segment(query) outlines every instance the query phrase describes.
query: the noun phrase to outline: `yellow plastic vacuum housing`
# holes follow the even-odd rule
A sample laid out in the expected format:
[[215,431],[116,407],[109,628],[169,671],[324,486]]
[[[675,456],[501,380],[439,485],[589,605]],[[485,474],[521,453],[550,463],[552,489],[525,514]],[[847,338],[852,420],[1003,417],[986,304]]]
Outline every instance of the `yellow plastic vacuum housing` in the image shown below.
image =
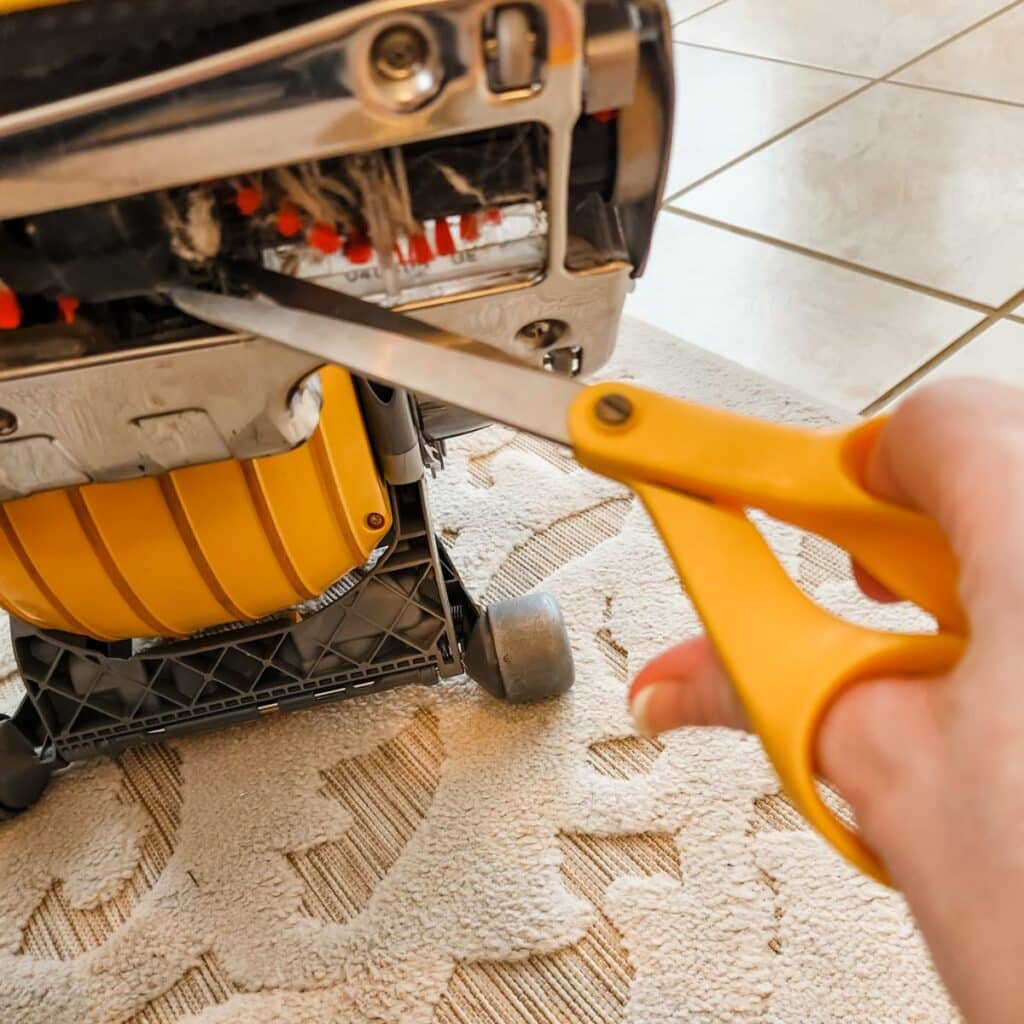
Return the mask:
[[221,623],[259,618],[319,595],[338,578],[365,562],[391,525],[391,510],[375,462],[350,375],[334,366],[322,370],[323,405],[319,425],[308,441],[289,452],[247,461],[230,460],[172,471],[160,476],[51,491],[0,504],[0,603],[7,611],[32,624],[110,640],[133,637],[182,635]]

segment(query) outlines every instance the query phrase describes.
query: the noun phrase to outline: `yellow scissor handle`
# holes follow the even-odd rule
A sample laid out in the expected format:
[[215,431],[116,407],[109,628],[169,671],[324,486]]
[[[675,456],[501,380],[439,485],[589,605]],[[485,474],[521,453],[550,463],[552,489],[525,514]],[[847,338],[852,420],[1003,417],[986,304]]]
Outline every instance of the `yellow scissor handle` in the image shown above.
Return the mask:
[[[650,483],[735,507],[751,507],[835,542],[892,592],[932,613],[943,628],[958,632],[965,630],[965,619],[957,596],[958,564],[936,522],[921,513],[874,496],[861,483],[865,463],[881,423],[879,419],[842,430],[817,430],[777,424],[706,407],[617,382],[593,385],[583,390],[570,411],[570,432],[578,461],[598,473],[628,483]],[[610,400],[619,417],[602,415],[602,407]],[[631,413],[618,423],[624,403]]]
[[962,653],[964,638],[954,634],[912,635],[881,633],[845,622],[819,607],[796,587],[755,526],[739,510],[716,507],[669,490],[638,483],[635,488],[659,529],[678,571],[731,678],[749,718],[790,797],[811,824],[854,865],[882,882],[888,881],[879,860],[855,833],[842,824],[821,800],[814,779],[816,735],[831,701],[844,687],[868,678],[938,675],[950,669]]
[[[827,708],[842,688],[864,679],[893,675],[937,675],[951,668],[962,652],[965,638],[957,633],[920,636],[882,633],[847,623],[822,609],[800,591],[739,505],[754,505],[801,526],[812,520],[813,502],[789,492],[806,487],[810,495],[832,493],[817,531],[836,540],[835,519],[838,515],[847,541],[863,529],[869,543],[853,553],[890,586],[895,578],[905,585],[914,566],[905,563],[899,576],[880,571],[886,556],[901,557],[885,544],[916,542],[915,550],[952,560],[936,527],[915,537],[915,521],[889,512],[907,512],[862,494],[881,507],[873,524],[870,504],[858,500],[852,516],[839,515],[844,504],[818,474],[832,465],[835,479],[850,479],[837,493],[845,500],[863,490],[849,472],[845,448],[851,435],[825,435],[746,420],[617,384],[586,389],[573,410],[571,430],[579,462],[630,485],[645,503],[727,669],[743,705],[791,799],[814,827],[857,867],[883,882],[886,873],[874,853],[825,806],[818,793],[813,772],[816,734]],[[899,590],[925,595],[930,606],[960,614],[951,581],[925,570],[925,585]],[[769,445],[778,440],[795,459],[804,444],[814,451],[785,477],[774,477],[786,464],[768,452],[760,469],[752,445]],[[621,418],[625,396],[631,411],[622,424],[608,423],[594,407],[606,395],[615,395],[612,419]],[[826,450],[844,452],[838,461],[825,459]],[[864,558],[865,550],[875,551],[880,560]],[[703,472],[701,459],[709,460],[708,472]],[[930,551],[938,538],[943,548]],[[730,453],[730,443],[744,450]]]

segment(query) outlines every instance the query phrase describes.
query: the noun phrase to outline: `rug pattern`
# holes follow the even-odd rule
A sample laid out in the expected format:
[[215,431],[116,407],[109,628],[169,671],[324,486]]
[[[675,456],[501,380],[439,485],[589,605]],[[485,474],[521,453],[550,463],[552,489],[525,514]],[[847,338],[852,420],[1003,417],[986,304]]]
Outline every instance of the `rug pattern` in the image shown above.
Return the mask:
[[[18,1024],[427,1024],[798,1022],[943,1022],[956,1020],[899,897],[852,873],[799,821],[752,738],[722,730],[681,732],[655,741],[634,736],[623,700],[627,681],[649,656],[700,628],[645,515],[622,489],[579,469],[556,447],[494,427],[452,445],[447,468],[432,487],[436,518],[471,590],[492,600],[543,587],[560,599],[571,629],[579,682],[563,700],[524,709],[499,705],[467,681],[399,691],[128,753],[118,761],[79,766],[55,781],[37,808],[0,828],[0,1020]],[[792,422],[825,423],[834,417],[807,401],[644,325],[627,322],[615,361],[606,372],[674,393]],[[904,609],[872,609],[858,597],[839,554],[818,540],[765,521],[764,529],[793,576],[824,605],[894,628],[915,621]],[[19,691],[8,651],[0,699],[11,702]]]

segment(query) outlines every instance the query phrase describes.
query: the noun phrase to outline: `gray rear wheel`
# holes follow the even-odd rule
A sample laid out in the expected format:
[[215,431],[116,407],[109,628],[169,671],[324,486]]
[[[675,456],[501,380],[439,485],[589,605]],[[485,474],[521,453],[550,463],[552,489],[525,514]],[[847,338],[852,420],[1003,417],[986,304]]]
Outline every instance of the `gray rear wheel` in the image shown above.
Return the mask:
[[548,594],[532,594],[486,606],[470,635],[465,657],[466,670],[481,686],[495,697],[514,703],[529,703],[560,695],[568,690],[574,683],[574,665],[566,628],[557,602]]

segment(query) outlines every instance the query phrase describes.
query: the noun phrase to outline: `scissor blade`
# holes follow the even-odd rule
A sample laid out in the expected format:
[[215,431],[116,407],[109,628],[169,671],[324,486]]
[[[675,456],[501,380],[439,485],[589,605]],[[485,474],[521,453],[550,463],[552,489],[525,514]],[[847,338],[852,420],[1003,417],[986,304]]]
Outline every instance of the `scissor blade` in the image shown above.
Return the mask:
[[480,343],[465,339],[469,351],[451,345],[459,336],[446,335],[447,342],[415,338],[351,320],[343,320],[258,300],[236,298],[183,287],[169,290],[170,297],[182,312],[229,330],[255,334],[336,363],[363,377],[430,397],[557,442],[569,444],[568,411],[583,386],[565,377],[522,365],[492,359],[480,354]]
[[521,361],[498,349],[398,311],[381,307],[367,301],[315,283],[273,271],[252,263],[235,263],[228,266],[231,281],[250,287],[280,305],[346,322],[359,324],[439,346],[477,354],[496,361],[522,365]]

